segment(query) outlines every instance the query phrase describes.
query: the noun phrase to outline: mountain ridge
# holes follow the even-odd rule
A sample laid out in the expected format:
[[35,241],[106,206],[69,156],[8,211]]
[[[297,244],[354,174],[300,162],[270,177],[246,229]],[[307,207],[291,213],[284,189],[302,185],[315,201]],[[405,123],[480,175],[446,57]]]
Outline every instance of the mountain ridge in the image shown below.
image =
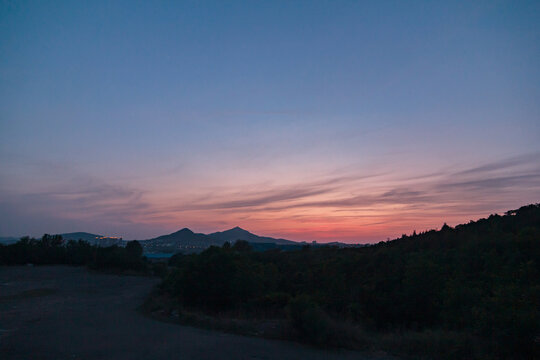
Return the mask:
[[75,241],[81,240],[86,241],[93,245],[103,246],[120,245],[123,243],[122,238],[105,236],[97,234],[94,234],[86,232],[73,232],[71,233],[66,233],[60,234],[64,241],[74,240]]
[[260,236],[252,233],[238,226],[234,226],[236,227],[230,229],[219,232],[215,232],[207,235],[213,238],[220,240],[224,242],[226,241],[233,242],[237,240],[244,240],[249,242],[258,243],[274,243],[283,245],[288,244],[292,245],[294,244],[298,244],[298,242],[280,238],[276,238]]
[[64,240],[75,240],[93,241],[97,238],[103,237],[103,235],[89,233],[87,232],[73,232],[71,233],[64,233],[60,234]]
[[141,243],[147,252],[156,252],[170,250],[176,251],[180,250],[189,251],[199,251],[211,246],[221,246],[226,242],[234,243],[238,240],[242,240],[257,244],[266,244],[271,243],[279,245],[300,245],[301,243],[290,240],[259,236],[237,226],[233,228],[219,232],[207,234],[194,232],[187,227],[172,233],[141,241]]

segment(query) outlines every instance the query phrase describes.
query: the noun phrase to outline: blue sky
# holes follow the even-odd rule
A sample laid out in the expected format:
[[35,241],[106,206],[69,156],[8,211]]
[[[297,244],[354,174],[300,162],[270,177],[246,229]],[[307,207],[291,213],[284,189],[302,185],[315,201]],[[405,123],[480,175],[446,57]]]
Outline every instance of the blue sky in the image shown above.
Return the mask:
[[109,2],[3,1],[0,10],[0,236],[81,231],[143,239],[187,226],[197,231],[214,231],[238,225],[260,233],[303,240],[374,241],[447,223],[455,223],[540,201],[540,3],[531,1],[425,2],[288,1],[216,2],[113,1]]

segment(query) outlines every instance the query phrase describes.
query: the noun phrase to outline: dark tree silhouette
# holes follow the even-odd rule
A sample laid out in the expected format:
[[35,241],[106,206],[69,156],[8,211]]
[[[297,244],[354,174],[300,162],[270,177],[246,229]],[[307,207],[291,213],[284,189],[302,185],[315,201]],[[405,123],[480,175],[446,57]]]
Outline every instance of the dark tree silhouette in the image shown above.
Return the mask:
[[137,240],[132,240],[134,241],[129,241],[126,246],[126,251],[131,255],[135,257],[139,257],[142,256],[143,252],[143,249],[141,245]]

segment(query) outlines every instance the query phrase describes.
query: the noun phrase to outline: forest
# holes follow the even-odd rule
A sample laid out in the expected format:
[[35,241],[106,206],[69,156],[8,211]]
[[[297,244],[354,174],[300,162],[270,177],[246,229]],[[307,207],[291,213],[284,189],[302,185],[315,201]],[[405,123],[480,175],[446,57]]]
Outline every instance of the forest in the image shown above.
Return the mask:
[[383,346],[399,353],[432,354],[438,358],[538,358],[540,333],[540,203],[454,227],[445,224],[439,231],[432,230],[361,248],[312,248],[307,245],[297,251],[270,250],[263,252],[252,251],[249,244],[243,241],[210,248],[199,254],[173,256],[169,262],[173,269],[161,285],[161,291],[175,299],[180,311],[195,310],[214,316],[233,314],[254,318],[287,318],[298,339],[320,345],[361,347],[362,337],[357,335],[354,329],[359,329],[371,339],[387,339],[393,336],[408,344]]

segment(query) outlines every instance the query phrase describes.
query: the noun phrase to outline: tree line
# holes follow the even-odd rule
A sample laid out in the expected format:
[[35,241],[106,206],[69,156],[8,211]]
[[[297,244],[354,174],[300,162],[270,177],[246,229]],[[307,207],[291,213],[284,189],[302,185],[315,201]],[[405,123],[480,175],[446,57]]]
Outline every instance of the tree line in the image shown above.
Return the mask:
[[23,237],[16,243],[8,245],[0,245],[0,265],[22,265],[26,264],[45,265],[61,264],[79,266],[84,265],[94,269],[103,269],[144,272],[148,270],[148,264],[143,255],[143,249],[138,241],[129,241],[125,247],[114,246],[106,247],[100,247],[81,240],[76,241],[72,240],[65,242],[61,235],[54,235],[44,234],[41,239]]

